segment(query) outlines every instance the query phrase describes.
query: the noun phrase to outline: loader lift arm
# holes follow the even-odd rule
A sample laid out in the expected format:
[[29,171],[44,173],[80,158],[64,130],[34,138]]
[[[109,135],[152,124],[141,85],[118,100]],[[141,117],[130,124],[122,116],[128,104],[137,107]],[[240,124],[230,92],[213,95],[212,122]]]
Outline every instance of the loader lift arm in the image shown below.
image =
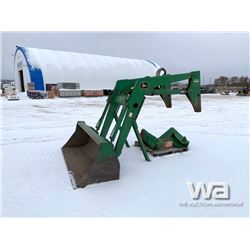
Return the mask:
[[[118,132],[120,132],[116,143],[114,149],[116,156],[119,157],[126,142],[129,133],[132,127],[133,128],[146,160],[149,160],[149,158],[141,138],[136,121],[145,99],[145,95],[160,95],[167,108],[171,108],[172,104],[171,99],[171,95],[180,94],[185,94],[192,105],[195,112],[201,112],[200,86],[200,71],[174,75],[169,75],[150,77],[128,80],[118,80],[111,96],[108,98],[106,106],[96,126],[97,131],[99,131],[102,124],[103,125],[99,136],[106,137],[114,119],[116,124],[110,136],[110,141],[114,142],[117,136]],[[186,89],[171,89],[171,84],[188,79],[188,84]],[[118,112],[121,108],[121,112],[118,116]]]
[[[173,127],[167,131],[158,139],[145,130],[139,133],[138,126],[136,120],[139,114],[145,99],[146,95],[159,95],[164,102],[167,108],[171,108],[172,104],[171,99],[171,95],[181,94],[186,95],[192,106],[195,112],[201,112],[200,81],[200,71],[192,71],[194,72],[172,75],[168,74],[151,77],[148,76],[143,78],[119,80],[117,81],[114,89],[108,99],[105,107],[95,129],[86,125],[84,121],[78,121],[75,132],[68,141],[62,148],[64,157],[72,183],[74,188],[83,187],[89,184],[119,179],[120,165],[118,158],[120,155],[125,144],[128,146],[127,138],[130,131],[133,127],[140,147],[146,160],[150,161],[144,142],[148,142],[147,146],[154,148],[161,147],[164,138],[169,138],[174,142],[176,147],[187,147],[189,142],[179,133]],[[176,89],[172,88],[173,83],[178,82],[188,80],[187,86],[181,89]],[[113,121],[116,122],[111,132],[111,126]],[[110,133],[109,140],[106,136]]]

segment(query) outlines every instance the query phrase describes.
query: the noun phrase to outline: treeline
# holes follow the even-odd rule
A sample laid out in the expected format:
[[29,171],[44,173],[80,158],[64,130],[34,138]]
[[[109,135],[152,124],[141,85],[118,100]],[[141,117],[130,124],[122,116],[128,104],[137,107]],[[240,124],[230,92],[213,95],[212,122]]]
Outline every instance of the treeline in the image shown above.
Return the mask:
[[217,86],[245,86],[250,84],[250,78],[246,76],[236,77],[238,76],[228,77],[224,76],[220,76],[220,77],[215,79],[214,81],[214,85]]

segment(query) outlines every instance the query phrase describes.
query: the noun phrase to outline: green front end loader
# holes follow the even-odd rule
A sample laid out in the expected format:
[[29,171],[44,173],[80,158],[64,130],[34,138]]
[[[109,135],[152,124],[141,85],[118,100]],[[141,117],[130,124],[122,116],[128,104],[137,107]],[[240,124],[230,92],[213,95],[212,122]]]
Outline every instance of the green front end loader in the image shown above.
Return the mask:
[[[136,121],[146,97],[146,96],[159,95],[168,109],[172,107],[171,95],[180,94],[186,95],[196,113],[201,111],[200,80],[200,71],[173,75],[168,74],[134,79],[117,80],[114,90],[108,98],[103,112],[95,128],[90,127],[83,121],[78,121],[75,132],[63,147],[62,150],[71,180],[72,184],[74,188],[82,188],[89,184],[115,180],[119,179],[120,165],[118,158],[120,155],[124,146],[130,147],[127,140],[130,130],[133,129],[137,138],[137,144],[141,149],[146,160],[150,162],[148,151],[154,155],[160,155],[171,152],[187,151],[189,142],[188,140],[173,128],[168,129],[163,135],[158,138],[148,132],[144,128],[140,133]],[[174,83],[183,81],[188,80],[186,87],[176,89],[171,87]],[[112,122],[115,122],[115,126],[111,129]]]

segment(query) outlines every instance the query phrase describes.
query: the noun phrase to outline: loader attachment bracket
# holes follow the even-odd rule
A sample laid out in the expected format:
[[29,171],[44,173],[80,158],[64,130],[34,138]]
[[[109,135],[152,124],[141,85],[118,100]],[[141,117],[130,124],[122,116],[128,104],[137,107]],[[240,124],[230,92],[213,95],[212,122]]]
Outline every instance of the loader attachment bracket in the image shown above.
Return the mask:
[[200,81],[200,72],[192,72],[191,75],[192,76],[189,80],[186,92],[186,95],[188,99],[192,105],[195,112],[201,112],[201,98]]
[[[170,128],[163,134],[158,138],[157,138],[146,130],[144,129],[141,130],[140,134],[146,149],[146,150],[154,156],[159,156],[161,155],[174,153],[186,151],[188,150],[188,147],[189,141],[183,136],[175,129],[174,128]],[[135,145],[135,146],[139,146],[138,140],[137,142],[136,140]]]

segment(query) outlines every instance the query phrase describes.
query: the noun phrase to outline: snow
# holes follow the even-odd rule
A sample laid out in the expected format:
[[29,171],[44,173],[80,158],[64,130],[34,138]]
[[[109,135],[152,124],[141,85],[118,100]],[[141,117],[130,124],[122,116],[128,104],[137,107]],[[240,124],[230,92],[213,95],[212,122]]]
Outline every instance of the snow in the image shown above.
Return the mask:
[[[10,217],[20,216],[24,217],[75,216],[185,216],[248,216],[249,212],[249,97],[210,95],[202,95],[202,113],[194,113],[186,97],[182,96],[173,96],[173,108],[167,110],[159,97],[147,97],[138,119],[139,129],[144,128],[158,136],[173,126],[190,140],[190,150],[186,152],[167,156],[151,158],[151,162],[146,162],[141,151],[135,147],[125,148],[119,158],[121,165],[121,173],[120,180],[90,185],[83,189],[73,190],[66,168],[61,151],[63,145],[73,133],[77,120],[85,120],[89,125],[94,126],[101,114],[107,97],[89,98],[61,98],[42,100],[29,100],[23,93],[19,101],[8,102],[6,98],[2,97],[3,115],[2,129],[3,133],[2,143],[3,151],[3,215]],[[244,203],[242,207],[179,207],[179,201],[192,201],[186,185],[186,181],[197,182],[224,181],[230,185],[231,195],[230,201],[239,201]],[[132,145],[136,138],[132,130],[127,141]]]

